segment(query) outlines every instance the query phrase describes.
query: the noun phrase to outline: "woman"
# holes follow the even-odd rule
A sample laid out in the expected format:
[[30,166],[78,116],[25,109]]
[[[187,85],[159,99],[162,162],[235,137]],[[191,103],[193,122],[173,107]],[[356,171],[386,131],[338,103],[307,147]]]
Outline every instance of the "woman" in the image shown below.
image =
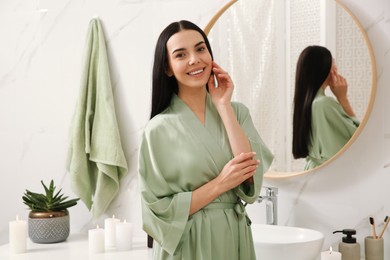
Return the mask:
[[[331,54],[329,50],[324,47],[318,46],[309,46],[302,51],[298,60],[296,74],[293,123],[293,152],[294,158],[306,158],[307,162],[304,170],[306,170],[314,168],[322,164],[338,152],[348,141],[354,133],[359,123],[349,102],[347,95],[348,86],[345,78],[338,73]],[[338,101],[332,97],[326,96],[324,92],[328,85]]]
[[143,221],[143,228],[154,239],[153,250],[153,259],[218,259],[245,260],[256,259],[254,251],[249,219],[241,200],[250,203],[256,202],[262,182],[262,176],[272,161],[272,156],[255,129],[247,108],[240,103],[230,102],[234,86],[228,74],[214,62],[209,42],[203,31],[193,23],[186,21],[180,21],[171,24],[163,30],[158,40],[155,52],[153,72],[153,84],[151,118],[144,130],[141,142],[139,158],[139,174],[141,189]]

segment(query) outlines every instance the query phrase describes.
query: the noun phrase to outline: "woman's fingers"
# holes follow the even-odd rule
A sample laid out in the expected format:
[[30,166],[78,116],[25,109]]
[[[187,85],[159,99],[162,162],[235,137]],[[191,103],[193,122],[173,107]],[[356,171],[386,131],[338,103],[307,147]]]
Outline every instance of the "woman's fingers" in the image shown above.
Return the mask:
[[332,80],[332,85],[336,84],[337,80],[337,73],[334,71],[331,72],[332,76],[331,74]]
[[241,162],[246,160],[249,159],[253,158],[256,154],[256,152],[252,152],[252,151],[250,152],[242,153],[234,157],[233,160],[235,160],[237,162]]
[[241,155],[235,157],[232,161],[236,166],[236,170],[241,173],[244,174],[255,171],[258,166],[260,162],[260,161],[253,158],[254,157],[256,153],[252,152],[248,152],[250,153],[246,153],[240,154]]
[[[243,153],[230,160],[228,164],[226,164],[223,170],[219,176],[219,178],[226,190],[229,190],[236,187],[242,183],[248,180],[249,183],[253,183],[253,177],[260,162],[260,161],[253,158],[256,154],[255,152],[246,152],[248,153]],[[251,178],[252,182],[249,181]]]
[[213,62],[213,72],[218,76],[220,74],[224,75],[224,74],[228,75],[227,71],[223,70],[214,60]]
[[230,82],[231,80],[230,81],[230,76],[228,74],[224,74],[220,73],[218,74],[216,74],[218,79],[218,81],[223,82]]
[[213,69],[222,70],[223,71],[221,67],[220,67],[214,60],[212,64],[213,68]]
[[340,78],[339,78],[341,86],[342,85],[348,85],[346,83],[346,79],[342,76],[340,74]]

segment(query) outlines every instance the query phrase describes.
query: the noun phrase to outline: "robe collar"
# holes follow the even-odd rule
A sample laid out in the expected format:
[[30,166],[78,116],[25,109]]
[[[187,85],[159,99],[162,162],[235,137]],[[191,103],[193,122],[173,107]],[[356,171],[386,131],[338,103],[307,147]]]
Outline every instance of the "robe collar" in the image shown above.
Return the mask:
[[174,113],[177,113],[183,124],[187,126],[192,135],[209,151],[211,157],[215,162],[220,170],[221,170],[229,159],[233,158],[231,149],[225,149],[226,145],[230,148],[230,144],[225,144],[222,142],[228,142],[227,134],[222,121],[217,110],[211,100],[209,93],[206,93],[205,124],[203,125],[192,110],[174,93],[171,104],[171,107]]

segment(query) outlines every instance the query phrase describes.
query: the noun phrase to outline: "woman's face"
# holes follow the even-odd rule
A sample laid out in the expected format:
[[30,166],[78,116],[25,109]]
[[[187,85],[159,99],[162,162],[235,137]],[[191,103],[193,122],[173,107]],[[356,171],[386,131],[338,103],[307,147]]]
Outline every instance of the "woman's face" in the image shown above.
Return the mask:
[[167,73],[168,76],[175,76],[178,83],[179,88],[195,88],[204,87],[208,81],[211,74],[212,64],[212,58],[210,52],[209,52],[202,36],[200,33],[194,30],[183,30],[171,36],[167,43],[168,58],[169,66]]

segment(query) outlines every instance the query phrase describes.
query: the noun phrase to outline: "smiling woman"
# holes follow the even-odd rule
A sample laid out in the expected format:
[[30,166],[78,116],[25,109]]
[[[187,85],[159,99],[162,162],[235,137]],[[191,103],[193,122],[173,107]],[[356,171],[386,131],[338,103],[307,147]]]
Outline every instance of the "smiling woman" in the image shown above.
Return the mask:
[[221,259],[230,260],[243,259],[256,260],[250,225],[243,202],[254,203],[259,195],[263,175],[270,165],[273,158],[268,148],[264,144],[253,124],[248,108],[240,103],[231,101],[234,85],[228,73],[214,61],[207,37],[201,29],[189,21],[179,21],[171,24],[160,34],[156,48],[153,71],[152,115],[144,130],[139,151],[139,177],[141,189],[143,224],[144,230],[154,239],[153,250],[154,260],[205,259]]
[[[339,73],[347,79],[348,85],[348,96],[357,118],[361,123],[353,136],[334,156],[314,169],[324,166],[333,161],[350,146],[359,135],[368,119],[374,100],[376,85],[374,56],[369,42],[365,33],[358,22],[348,10],[338,2],[333,0],[268,1],[232,0],[218,12],[205,28],[214,51],[215,59],[230,72],[231,76],[235,82],[236,90],[233,98],[249,106],[256,127],[275,156],[275,160],[266,174],[265,178],[283,178],[307,173],[313,170],[305,171],[306,159],[294,160],[292,152],[292,115],[296,65],[299,55],[303,49],[310,45],[317,45],[324,46],[330,50],[336,61]],[[334,96],[328,89],[325,95]]]

